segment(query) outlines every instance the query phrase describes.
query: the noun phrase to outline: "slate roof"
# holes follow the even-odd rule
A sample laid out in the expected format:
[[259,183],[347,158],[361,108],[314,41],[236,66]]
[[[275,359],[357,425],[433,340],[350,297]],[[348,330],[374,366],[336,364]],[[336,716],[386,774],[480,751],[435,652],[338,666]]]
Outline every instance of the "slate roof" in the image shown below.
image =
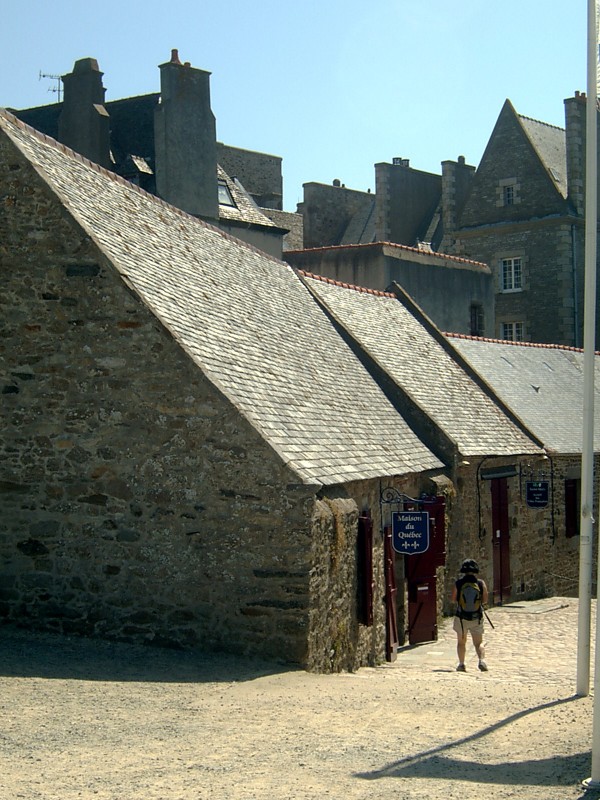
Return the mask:
[[276,229],[274,222],[263,214],[249,194],[238,180],[229,177],[219,164],[217,166],[217,179],[225,182],[235,203],[235,206],[230,206],[223,204],[219,204],[219,218],[231,222],[239,222],[245,224],[254,224]]
[[499,407],[484,393],[456,361],[440,333],[438,342],[412,311],[393,294],[363,289],[303,273],[304,280],[335,318],[407,395],[418,408],[444,432],[462,455],[506,455],[539,452],[539,447],[512,422]]
[[517,116],[526,134],[530,140],[562,196],[566,198],[568,193],[566,155],[566,135],[564,129],[520,115]]
[[[106,102],[105,107],[110,116],[111,134],[110,138],[111,154],[115,164],[115,171],[120,174],[128,174],[132,164],[140,171],[152,175],[155,169],[154,112],[160,98],[159,92]],[[217,168],[217,179],[225,180],[236,204],[236,208],[219,204],[219,217],[228,222],[258,225],[271,229],[275,233],[276,225],[260,211],[250,195],[240,182],[228,175],[218,163]],[[62,102],[50,105],[19,110],[9,110],[16,117],[42,133],[55,139],[58,137],[58,121],[63,106]]]
[[199,368],[249,421],[297,475],[306,484],[328,484],[436,469],[444,466],[413,433],[338,334],[291,267],[174,208],[40,134],[0,110],[0,129],[11,139],[63,205]]
[[[574,348],[480,339],[466,336],[446,334],[451,343],[540,440],[549,451],[565,454],[581,454],[583,405],[583,352]],[[595,356],[595,402],[594,449],[600,452],[600,365],[600,354]]]

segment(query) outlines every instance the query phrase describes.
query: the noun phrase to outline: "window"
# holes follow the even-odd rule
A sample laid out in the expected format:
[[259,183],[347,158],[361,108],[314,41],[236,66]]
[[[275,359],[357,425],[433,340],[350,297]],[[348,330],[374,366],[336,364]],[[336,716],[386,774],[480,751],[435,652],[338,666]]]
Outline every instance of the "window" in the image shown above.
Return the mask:
[[220,205],[225,205],[235,207],[235,203],[232,196],[230,191],[227,185],[224,181],[218,181],[218,201]]
[[565,533],[567,538],[571,538],[580,534],[580,493],[581,483],[580,479],[568,479],[564,481],[565,495]]
[[516,258],[507,258],[501,259],[501,292],[507,292],[522,291],[522,261],[520,257]]
[[475,336],[484,336],[484,315],[482,306],[477,303],[472,303],[470,307],[470,335]]
[[501,330],[501,338],[505,340],[519,341],[523,341],[524,327],[524,322],[508,322],[502,323]]
[[496,189],[496,205],[499,207],[508,207],[519,204],[521,202],[520,195],[520,184],[515,176],[499,180]]

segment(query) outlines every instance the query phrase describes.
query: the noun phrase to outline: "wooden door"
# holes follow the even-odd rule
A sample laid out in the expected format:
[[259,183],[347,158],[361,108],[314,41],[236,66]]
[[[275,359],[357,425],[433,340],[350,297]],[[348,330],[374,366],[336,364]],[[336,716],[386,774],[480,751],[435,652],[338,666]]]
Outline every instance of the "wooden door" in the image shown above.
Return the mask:
[[494,604],[501,604],[510,600],[511,590],[510,557],[510,539],[508,501],[508,487],[506,478],[495,478],[491,480],[493,548],[493,598]]
[[395,661],[397,657],[397,651],[399,643],[397,620],[397,592],[395,572],[395,553],[392,541],[392,531],[391,527],[386,527],[384,531],[384,563],[385,585],[386,629],[386,661]]

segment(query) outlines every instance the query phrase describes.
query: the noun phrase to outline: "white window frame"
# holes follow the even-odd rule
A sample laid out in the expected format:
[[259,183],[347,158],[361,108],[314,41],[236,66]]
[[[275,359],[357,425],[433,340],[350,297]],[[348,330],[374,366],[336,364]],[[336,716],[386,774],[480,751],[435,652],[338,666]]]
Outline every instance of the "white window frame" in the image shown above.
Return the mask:
[[497,196],[496,205],[499,207],[508,207],[519,204],[521,202],[520,193],[521,186],[516,177],[512,177],[510,178],[502,179],[498,182],[497,189]]
[[523,289],[523,259],[519,256],[502,258],[501,257],[499,265],[499,276],[500,292],[507,293],[521,292]]
[[521,321],[511,321],[509,322],[504,322],[500,323],[500,339],[507,341],[524,341],[525,329],[525,323]]

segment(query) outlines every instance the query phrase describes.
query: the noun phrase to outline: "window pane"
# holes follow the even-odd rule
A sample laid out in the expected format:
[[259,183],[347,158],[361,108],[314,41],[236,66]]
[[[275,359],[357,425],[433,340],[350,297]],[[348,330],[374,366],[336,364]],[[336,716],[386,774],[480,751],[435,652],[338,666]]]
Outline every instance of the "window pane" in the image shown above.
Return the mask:
[[521,288],[522,284],[522,277],[521,258],[516,258],[511,261],[513,261],[513,288]]

